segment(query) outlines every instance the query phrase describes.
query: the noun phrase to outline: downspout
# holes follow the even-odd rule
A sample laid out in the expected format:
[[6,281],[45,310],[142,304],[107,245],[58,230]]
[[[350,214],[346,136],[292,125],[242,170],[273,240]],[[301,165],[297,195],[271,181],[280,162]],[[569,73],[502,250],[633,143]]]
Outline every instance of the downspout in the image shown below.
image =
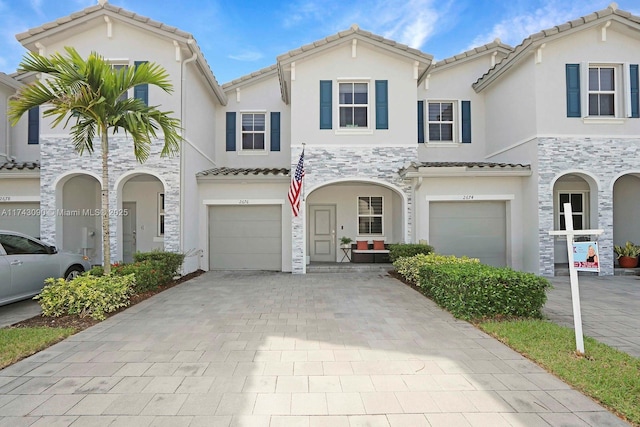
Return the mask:
[[[185,193],[185,165],[184,146],[182,142],[180,145],[180,231],[179,242],[180,252],[184,251],[184,225]],[[185,127],[186,114],[185,110],[186,106],[186,92],[185,88],[186,78],[186,65],[196,60],[197,58],[197,53],[193,53],[191,57],[181,62],[181,103],[180,108],[181,132],[183,140],[186,140],[186,125]],[[190,44],[195,41],[191,39],[186,43]]]

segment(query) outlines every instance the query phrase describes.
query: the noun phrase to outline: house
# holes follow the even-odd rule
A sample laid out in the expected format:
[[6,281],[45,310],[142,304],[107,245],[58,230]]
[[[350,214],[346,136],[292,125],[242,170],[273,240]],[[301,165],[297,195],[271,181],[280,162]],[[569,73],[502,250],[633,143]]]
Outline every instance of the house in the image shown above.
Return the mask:
[[[428,54],[353,26],[346,30],[277,56],[275,64],[219,86],[192,35],[102,1],[97,5],[16,36],[26,49],[47,55],[72,45],[84,56],[94,49],[118,66],[135,66],[138,61],[155,61],[167,69],[176,89],[170,96],[150,88],[137,88],[130,94],[171,111],[182,120],[184,141],[178,156],[161,160],[157,155],[161,141],[154,142],[154,153],[144,165],[136,163],[126,136],[112,137],[110,202],[113,207],[111,244],[113,260],[130,260],[133,251],[157,248],[187,252],[185,270],[244,269],[305,273],[307,263],[340,261],[339,240],[344,235],[356,240],[383,240],[388,243],[428,241],[438,252],[479,257],[484,262],[549,275],[567,260],[562,239],[550,237],[547,231],[565,226],[561,203],[572,202],[574,228],[604,228],[599,240],[602,274],[614,273],[613,245],[640,239],[632,218],[640,208],[639,185],[638,55],[640,44],[640,18],[611,7],[531,36],[514,48],[497,41],[437,62]],[[53,128],[42,118],[31,125],[25,117],[7,140],[4,166],[0,166],[0,209],[13,203],[40,204],[39,235],[62,248],[81,250],[100,260],[100,222],[91,212],[99,208],[99,157],[78,156],[72,149],[64,129]],[[286,196],[294,169],[304,149],[305,177],[300,215],[294,217]],[[35,76],[0,76],[4,99]],[[27,144],[27,130],[35,129],[39,125],[38,144]]]

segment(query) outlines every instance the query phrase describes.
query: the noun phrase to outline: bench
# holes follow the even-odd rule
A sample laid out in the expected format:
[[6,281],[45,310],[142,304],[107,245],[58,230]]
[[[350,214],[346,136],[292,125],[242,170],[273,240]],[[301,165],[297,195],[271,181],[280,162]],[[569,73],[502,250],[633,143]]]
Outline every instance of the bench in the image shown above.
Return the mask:
[[374,244],[367,242],[367,249],[358,249],[357,244],[352,244],[351,249],[352,255],[351,262],[356,263],[390,263],[388,244],[384,244],[384,249],[374,249]]

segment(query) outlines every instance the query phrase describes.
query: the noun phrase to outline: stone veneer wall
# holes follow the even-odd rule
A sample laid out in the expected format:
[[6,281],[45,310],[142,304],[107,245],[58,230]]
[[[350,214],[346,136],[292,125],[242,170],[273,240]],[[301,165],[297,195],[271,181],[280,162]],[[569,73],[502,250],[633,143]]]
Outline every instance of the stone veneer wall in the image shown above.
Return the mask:
[[[119,177],[128,172],[138,169],[155,171],[165,182],[165,220],[164,251],[180,251],[180,155],[169,158],[161,158],[160,154],[164,140],[153,140],[149,159],[142,165],[134,159],[132,141],[126,137],[109,135],[109,207],[114,210],[117,206],[117,195],[114,186]],[[66,172],[77,170],[89,171],[101,177],[101,155],[99,138],[94,144],[95,153],[79,155],[74,149],[69,137],[45,137],[40,138],[41,154],[41,207],[49,209],[61,209],[63,206],[56,206],[56,189],[54,185],[57,178]],[[41,216],[41,240],[55,245],[56,221],[54,216]],[[112,263],[123,257],[117,252],[117,217],[113,215],[110,219],[110,245]],[[101,245],[101,241],[95,243]]]
[[[412,161],[417,161],[417,153],[415,147],[306,147],[304,163],[305,169],[304,188],[306,197],[307,189],[345,178],[359,180],[373,179],[385,182],[401,189],[406,196],[407,204],[404,208],[408,224],[405,237],[406,241],[410,241],[412,225],[411,221],[412,203],[410,181],[403,181],[397,172]],[[301,203],[300,216],[292,218],[292,273],[299,274],[306,272],[304,225],[306,215],[306,208],[305,203]],[[292,148],[291,157],[291,171],[295,171],[301,150]]]
[[598,187],[598,207],[597,217],[597,228],[603,229],[604,233],[597,237],[599,248],[599,256],[601,267],[600,275],[612,275],[614,271],[613,232],[613,183],[615,178],[622,173],[631,171],[640,172],[640,139],[630,138],[538,138],[539,166],[538,194],[539,208],[540,275],[554,276],[554,238],[547,233],[553,229],[553,192],[551,185],[553,179],[570,171],[584,171],[596,178]]

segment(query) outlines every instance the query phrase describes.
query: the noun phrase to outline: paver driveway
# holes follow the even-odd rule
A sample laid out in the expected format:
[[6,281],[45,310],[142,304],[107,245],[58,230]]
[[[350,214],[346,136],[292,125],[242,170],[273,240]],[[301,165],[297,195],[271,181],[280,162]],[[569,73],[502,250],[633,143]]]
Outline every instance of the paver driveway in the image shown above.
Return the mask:
[[275,273],[211,272],[171,289],[0,372],[0,425],[73,426],[217,426],[221,425],[264,426],[494,426],[627,425],[609,412],[466,322],[458,321],[413,290],[383,273],[310,274],[303,276]]

